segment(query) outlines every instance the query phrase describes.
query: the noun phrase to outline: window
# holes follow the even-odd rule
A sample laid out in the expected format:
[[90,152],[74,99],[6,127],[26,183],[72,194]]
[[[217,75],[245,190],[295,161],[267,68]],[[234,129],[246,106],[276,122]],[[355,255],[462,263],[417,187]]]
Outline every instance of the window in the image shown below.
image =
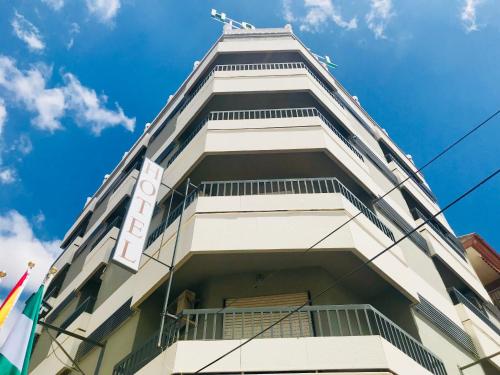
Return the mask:
[[[235,339],[248,338],[268,327],[282,318],[294,308],[302,305],[308,302],[308,292],[299,292],[301,293],[284,294],[264,296],[240,298],[229,298],[225,300],[225,305],[228,309],[223,322],[223,339]],[[263,333],[261,337],[305,337],[313,335],[311,316],[309,312],[298,312],[288,317],[271,329]],[[231,308],[255,308],[258,312],[251,309],[247,312],[231,312]],[[278,307],[285,307],[282,312]]]

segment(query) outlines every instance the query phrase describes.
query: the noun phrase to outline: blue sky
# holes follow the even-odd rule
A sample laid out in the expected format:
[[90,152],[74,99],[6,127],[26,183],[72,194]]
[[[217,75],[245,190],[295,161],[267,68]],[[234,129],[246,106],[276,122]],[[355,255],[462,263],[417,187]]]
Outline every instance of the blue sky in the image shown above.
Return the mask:
[[[0,299],[20,275],[29,259],[37,259],[37,273],[28,289],[32,290],[58,251],[58,243],[83,207],[86,197],[91,195],[141,133],[145,123],[151,121],[190,72],[194,61],[201,58],[221,33],[221,25],[209,18],[212,6],[238,20],[245,20],[259,27],[280,27],[290,21],[296,34],[315,52],[329,55],[340,66],[333,73],[401,147],[421,165],[449,143],[500,107],[498,84],[500,80],[500,5],[494,0],[419,1],[371,0],[353,2],[332,0],[253,1],[67,0],[27,0],[0,2],[0,266],[11,274],[0,290]],[[442,206],[499,166],[500,116],[445,157],[424,171]],[[500,182],[497,178],[449,211],[448,218],[458,235],[477,231],[495,248],[500,249],[499,213],[500,209]]]

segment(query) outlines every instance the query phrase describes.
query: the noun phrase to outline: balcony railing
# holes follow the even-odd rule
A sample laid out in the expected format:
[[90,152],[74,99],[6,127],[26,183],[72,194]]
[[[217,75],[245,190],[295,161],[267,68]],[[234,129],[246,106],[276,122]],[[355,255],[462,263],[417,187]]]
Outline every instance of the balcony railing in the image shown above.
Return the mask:
[[[308,178],[286,179],[258,180],[219,181],[211,182],[202,182],[199,186],[198,190],[193,191],[189,196],[186,203],[186,207],[199,195],[208,197],[225,196],[262,195],[291,194],[308,194],[331,193],[340,193],[352,204],[359,210],[388,237],[393,241],[395,240],[394,236],[391,230],[358,198],[337,179],[333,177],[327,178]],[[146,244],[147,247],[156,240],[167,227],[179,216],[182,209],[182,202],[168,216],[150,235]]]
[[500,309],[500,287],[488,292],[495,306]]
[[500,335],[500,330],[494,322],[492,322],[486,312],[479,308],[479,307],[466,297],[459,291],[455,288],[450,288],[448,291],[452,300],[455,305],[460,304],[460,303],[464,305],[470,310],[486,324],[497,334]]
[[93,309],[96,301],[94,297],[88,297],[79,305],[78,305],[74,312],[69,316],[61,323],[60,328],[64,330],[79,317],[82,313],[86,312],[90,313]]
[[362,155],[358,149],[317,109],[313,108],[298,108],[276,109],[221,111],[216,111],[210,112],[206,118],[202,120],[199,124],[192,128],[186,138],[166,156],[161,158],[163,160],[168,159],[167,163],[167,167],[172,164],[204,126],[210,121],[238,120],[259,119],[289,118],[308,117],[319,117],[325,124],[359,159],[364,160]]
[[87,239],[78,249],[74,254],[72,262],[73,262],[82,255],[82,253],[86,251],[88,255],[101,240],[108,234],[110,230],[114,227],[120,228],[122,223],[123,217],[117,215],[111,222],[107,223],[101,223],[95,230]]
[[319,117],[334,133],[338,138],[356,154],[363,161],[363,157],[356,147],[333,125],[317,108],[311,107],[309,108],[295,108],[275,109],[253,110],[229,111],[215,111],[210,113],[209,120],[240,120],[257,119],[286,118],[309,117]]
[[342,102],[337,97],[334,92],[303,62],[290,62],[286,63],[273,63],[239,64],[217,65],[197,84],[189,95],[185,97],[177,112],[180,113],[184,110],[197,94],[205,85],[215,72],[222,71],[247,71],[270,70],[278,70],[301,69],[306,70],[313,79],[338,103],[341,108],[345,108]]
[[[442,361],[415,339],[373,307],[369,305],[319,305],[305,307],[285,318],[286,315],[294,311],[296,307],[237,308],[184,310],[177,322],[170,325],[162,336],[163,347],[167,347],[179,340],[220,340],[249,338],[275,323],[274,326],[258,337],[258,339],[275,338],[365,336],[381,336],[427,370],[436,375],[447,375]],[[159,331],[141,347],[115,365],[113,375],[125,375],[132,374],[149,362],[161,352],[156,346],[159,333]]]
[[434,202],[438,201],[437,200],[435,196],[432,192],[415,174],[415,173],[410,170],[409,170],[402,165],[401,164],[393,155],[389,154],[386,155],[386,156],[388,160],[394,162],[398,167],[400,169],[405,172],[414,183]]
[[[466,259],[465,251],[459,241],[450,233],[434,222],[433,220],[429,220],[427,224],[456,252],[461,258]],[[413,215],[415,219],[428,220],[427,216],[422,213],[422,212],[415,207],[411,209]]]

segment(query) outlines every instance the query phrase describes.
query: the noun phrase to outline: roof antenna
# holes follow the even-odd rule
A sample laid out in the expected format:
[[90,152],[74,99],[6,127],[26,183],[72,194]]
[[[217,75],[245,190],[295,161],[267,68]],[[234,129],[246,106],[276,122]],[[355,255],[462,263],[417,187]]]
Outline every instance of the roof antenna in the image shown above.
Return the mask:
[[241,22],[234,20],[230,18],[224,13],[223,12],[219,13],[214,9],[211,9],[211,17],[215,20],[229,26],[230,29],[255,29],[257,28],[253,25],[247,22]]
[[321,56],[312,52],[310,49],[308,49],[311,54],[328,70],[328,67],[333,68],[337,68],[338,66],[338,65],[333,63],[330,58],[329,56],[325,55],[326,56]]

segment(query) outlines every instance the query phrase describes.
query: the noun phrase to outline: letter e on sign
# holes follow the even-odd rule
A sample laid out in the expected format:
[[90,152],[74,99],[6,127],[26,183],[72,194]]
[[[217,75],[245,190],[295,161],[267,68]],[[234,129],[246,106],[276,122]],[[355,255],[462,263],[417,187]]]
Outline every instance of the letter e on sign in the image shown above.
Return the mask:
[[135,272],[138,271],[142,253],[147,236],[147,232],[151,221],[164,169],[160,166],[149,159],[145,158],[143,165],[130,202],[130,205],[121,230],[112,259],[115,262]]

